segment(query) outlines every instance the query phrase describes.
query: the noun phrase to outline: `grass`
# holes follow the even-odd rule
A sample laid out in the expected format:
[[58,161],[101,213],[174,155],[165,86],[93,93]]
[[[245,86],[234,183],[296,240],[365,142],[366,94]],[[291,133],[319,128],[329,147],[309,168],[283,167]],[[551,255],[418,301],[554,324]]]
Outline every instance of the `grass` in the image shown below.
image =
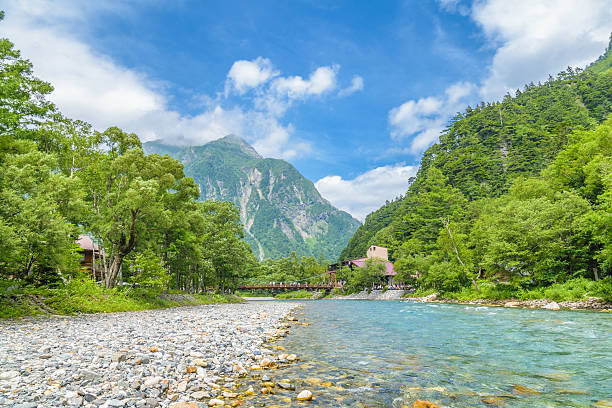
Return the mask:
[[99,313],[133,311],[191,305],[222,303],[234,303],[242,301],[239,297],[213,294],[167,295],[142,291],[129,293],[121,288],[105,289],[89,279],[75,279],[66,285],[59,288],[49,288],[19,287],[13,281],[0,281],[0,318],[15,318],[25,316],[50,313],[69,315],[79,313]]
[[277,299],[310,299],[312,298],[314,293],[304,290],[297,290],[299,291],[294,291],[277,294],[278,295],[274,296]]
[[[473,286],[463,288],[461,291],[453,292],[444,292],[440,294],[442,298],[466,301],[483,299],[486,300],[506,300],[511,299],[524,300],[547,299],[553,300],[558,302],[563,301],[575,301],[584,299],[587,297],[596,297],[600,298],[606,302],[612,302],[612,276],[599,281],[582,278],[577,278],[561,283],[556,283],[549,286],[532,288],[522,288],[507,284],[496,284],[486,281],[479,282],[479,288],[478,292]],[[435,289],[420,289],[408,296],[412,297],[422,297],[437,292]]]
[[235,290],[235,295],[241,297],[268,297],[272,296],[270,292],[262,291],[247,291],[245,290],[241,291],[237,290],[236,292]]

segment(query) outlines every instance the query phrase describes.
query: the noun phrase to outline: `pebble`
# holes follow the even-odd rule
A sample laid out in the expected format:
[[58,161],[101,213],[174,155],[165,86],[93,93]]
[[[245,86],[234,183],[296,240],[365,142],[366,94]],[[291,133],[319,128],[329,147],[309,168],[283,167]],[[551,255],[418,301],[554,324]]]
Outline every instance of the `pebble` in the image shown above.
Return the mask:
[[312,400],[313,395],[311,391],[307,390],[303,390],[297,395],[296,399],[299,401],[308,401]]
[[221,407],[224,403],[220,396],[237,402],[238,393],[233,392],[239,377],[245,375],[248,369],[261,364],[263,354],[268,356],[263,365],[274,365],[273,356],[261,345],[274,333],[283,334],[284,317],[298,304],[290,302],[252,302],[243,304],[208,305],[136,312],[0,320],[0,389],[8,399],[0,393],[0,404],[23,408],[59,406],[93,408],[154,408],[158,407],[179,408],[195,408],[212,404]]

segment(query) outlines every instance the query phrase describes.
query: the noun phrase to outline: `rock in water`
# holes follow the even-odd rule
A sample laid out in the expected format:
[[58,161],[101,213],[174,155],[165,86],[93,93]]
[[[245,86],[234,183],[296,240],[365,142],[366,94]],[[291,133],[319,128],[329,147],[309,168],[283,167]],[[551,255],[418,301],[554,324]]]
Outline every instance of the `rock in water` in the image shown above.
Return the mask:
[[559,304],[558,303],[553,301],[553,302],[546,304],[543,308],[543,309],[554,310],[559,310],[560,308]]
[[434,403],[430,402],[431,401],[416,400],[413,404],[412,408],[440,408],[439,406]]
[[312,400],[313,395],[311,391],[307,390],[304,390],[299,393],[296,398],[299,401],[308,401]]

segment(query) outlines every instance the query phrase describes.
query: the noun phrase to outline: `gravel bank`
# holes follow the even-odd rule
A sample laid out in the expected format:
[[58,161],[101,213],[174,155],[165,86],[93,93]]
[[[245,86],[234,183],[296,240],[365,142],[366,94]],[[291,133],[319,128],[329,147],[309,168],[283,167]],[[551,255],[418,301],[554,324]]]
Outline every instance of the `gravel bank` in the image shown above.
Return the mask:
[[280,320],[295,307],[298,303],[280,302],[250,302],[245,304],[229,304],[122,313],[87,315],[75,317],[43,317],[0,321],[0,406],[25,408],[65,406],[78,407],[204,407],[217,397],[233,398],[227,390],[235,385],[235,379],[246,374],[246,370],[260,363],[263,357],[272,352],[260,346],[268,338],[282,332]]
[[548,299],[526,300],[517,300],[513,299],[501,300],[473,300],[467,301],[439,298],[437,294],[433,294],[423,297],[413,297],[403,298],[408,301],[431,303],[446,303],[493,306],[500,306],[512,308],[539,308],[553,310],[593,310],[607,312],[612,312],[612,303],[607,303],[596,297],[590,297],[583,300],[573,301],[566,301],[556,302]]
[[382,290],[372,290],[368,293],[365,289],[364,291],[357,293],[352,294],[345,296],[334,296],[333,299],[346,299],[369,300],[397,300],[402,299],[405,292],[404,290],[388,290],[383,292]]

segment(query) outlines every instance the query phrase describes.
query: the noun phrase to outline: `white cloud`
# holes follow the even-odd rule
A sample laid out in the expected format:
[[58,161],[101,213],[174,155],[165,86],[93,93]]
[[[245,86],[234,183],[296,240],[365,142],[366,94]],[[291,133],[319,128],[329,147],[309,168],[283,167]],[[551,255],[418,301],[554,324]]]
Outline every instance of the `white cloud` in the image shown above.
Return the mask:
[[339,176],[327,176],[317,181],[315,185],[320,194],[338,208],[348,212],[356,218],[363,222],[368,214],[382,206],[386,200],[391,200],[400,195],[405,194],[409,186],[409,178],[415,176],[418,167],[399,165],[379,167],[364,173],[351,180],[346,180]]
[[231,87],[238,91],[239,94],[243,94],[250,89],[254,88],[264,83],[273,77],[278,75],[279,73],[273,66],[270,60],[266,58],[259,57],[251,61],[245,60],[241,60],[234,62],[227,76],[226,89],[226,96]]
[[[201,144],[234,133],[252,143],[264,156],[288,159],[306,155],[313,150],[308,142],[295,140],[293,126],[280,123],[279,116],[238,105],[224,106],[219,98],[202,97],[207,105],[200,114],[184,115],[169,108],[164,86],[146,75],[123,66],[105,55],[96,52],[73,31],[86,23],[89,15],[102,9],[124,13],[131,12],[127,5],[113,3],[114,11],[110,5],[86,2],[77,7],[71,2],[32,1],[26,3],[16,1],[5,4],[6,18],[2,23],[3,32],[22,52],[22,56],[33,62],[35,75],[51,83],[55,88],[50,98],[66,116],[88,121],[97,129],[102,130],[110,126],[118,126],[126,131],[135,132],[144,140],[162,139],[169,143],[182,144]],[[237,60],[229,71],[225,85],[241,94],[268,82],[278,74],[268,59],[260,57],[252,61]],[[308,94],[320,94],[330,86],[331,80],[327,69],[318,69],[309,79]]]
[[311,97],[321,96],[335,89],[337,85],[337,74],[340,68],[338,65],[318,67],[306,80],[301,76],[278,77],[271,81],[268,86],[258,90],[254,102],[254,107],[259,110],[267,112],[276,117],[281,117],[295,101],[303,101]]
[[514,91],[527,83],[546,79],[549,74],[553,75],[568,67],[583,67],[597,58],[606,47],[612,27],[612,8],[609,0],[561,0],[551,3],[547,1],[519,0],[509,2],[505,0],[489,0],[475,3],[472,9],[471,16],[482,28],[490,44],[497,48],[487,76],[482,83],[479,95],[486,100],[493,100],[501,97],[508,91]]
[[351,85],[341,90],[338,94],[340,96],[347,96],[359,91],[363,90],[364,86],[364,82],[362,77],[358,75],[356,75],[352,78]]
[[310,75],[308,79],[304,79],[300,76],[283,77],[275,79],[271,86],[271,90],[280,96],[283,96],[289,99],[300,99],[312,95],[319,95],[332,90],[336,87],[336,76],[340,66],[335,65],[333,66],[323,66],[318,68]]
[[[40,15],[28,15],[30,10],[45,10],[45,2],[39,2],[40,8],[34,7],[30,8],[22,3],[11,3],[20,5],[7,10],[6,21],[1,23],[5,32],[20,50],[25,58],[30,59],[34,66],[35,74],[43,79],[51,82],[55,89],[49,98],[57,104],[61,111],[73,117],[87,120],[102,128],[118,123],[125,123],[135,118],[141,118],[150,112],[161,109],[165,103],[164,97],[158,92],[158,85],[142,74],[122,67],[103,55],[98,55],[87,45],[73,38],[53,25],[41,24]],[[80,16],[72,9],[73,14],[67,13],[64,17],[71,16],[80,21]]]
[[[612,9],[608,0],[585,0],[579,3],[573,0],[559,0],[553,4],[547,1],[523,0],[510,1],[504,0],[486,0],[474,2],[470,11],[460,0],[439,0],[440,7],[447,11],[468,15],[481,27],[488,42],[496,50],[487,74],[478,85],[468,82],[458,82],[448,87],[442,95],[426,97],[408,101],[390,110],[389,119],[391,138],[399,142],[410,139],[409,151],[413,154],[422,151],[437,140],[452,115],[465,109],[468,103],[483,100],[492,101],[501,99],[506,92],[513,92],[527,83],[545,80],[549,74],[556,74],[569,66],[582,67],[596,59],[606,47],[612,27]],[[406,151],[398,148],[394,151]]]
[[468,98],[473,95],[476,85],[466,82],[457,82],[446,89],[444,95],[407,101],[398,107],[392,109],[389,113],[389,123],[391,127],[391,138],[400,142],[405,139],[411,137],[410,146],[410,152],[414,154],[422,151],[437,140],[438,136],[444,129],[449,117],[464,107]]

